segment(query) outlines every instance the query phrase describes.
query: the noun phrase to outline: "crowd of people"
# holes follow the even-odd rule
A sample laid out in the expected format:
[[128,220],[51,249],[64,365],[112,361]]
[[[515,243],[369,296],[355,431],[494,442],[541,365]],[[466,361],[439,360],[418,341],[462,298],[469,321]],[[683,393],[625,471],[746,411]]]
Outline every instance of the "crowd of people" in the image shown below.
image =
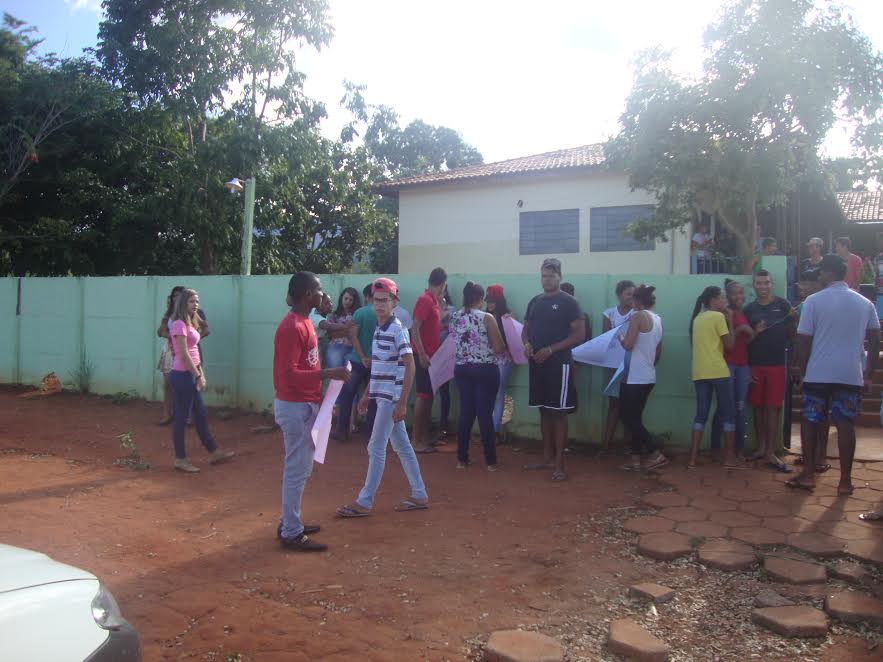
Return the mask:
[[[337,403],[335,440],[351,440],[356,416],[365,417],[368,463],[364,484],[354,500],[336,510],[339,518],[360,518],[370,515],[383,474],[388,443],[398,455],[411,490],[396,506],[399,511],[425,510],[430,505],[418,458],[447,443],[450,402],[449,383],[434,386],[430,369],[445,338],[453,335],[454,357],[453,381],[460,402],[457,426],[457,469],[469,468],[471,431],[477,420],[486,470],[497,471],[504,398],[513,363],[513,341],[528,360],[529,406],[539,410],[544,458],[523,469],[549,471],[552,481],[564,481],[568,418],[577,408],[572,350],[590,338],[587,315],[562,279],[561,261],[548,257],[540,268],[541,291],[527,305],[520,339],[504,332],[507,318],[514,319],[501,284],[466,283],[459,306],[454,303],[443,268],[434,268],[410,315],[400,302],[396,282],[379,277],[361,290],[343,289],[335,307],[315,274],[299,271],[289,282],[287,300],[290,310],[277,329],[274,342],[274,416],[284,438],[282,515],[277,535],[286,549],[317,552],[327,548],[310,537],[320,529],[301,520],[301,497],[312,468],[314,447],[311,432],[322,401],[324,380],[344,381]],[[805,300],[798,308],[774,294],[771,273],[759,267],[752,275],[753,301],[747,304],[744,286],[732,280],[706,288],[698,295],[689,326],[696,405],[687,468],[695,467],[713,403],[717,403],[709,442],[712,458],[727,469],[744,469],[761,460],[776,471],[792,471],[776,453],[781,410],[793,389],[803,390],[802,471],[784,484],[793,489],[812,490],[816,473],[831,468],[824,463],[828,421],[837,426],[841,465],[840,494],[852,493],[851,466],[855,448],[854,424],[863,388],[869,387],[879,351],[879,322],[875,306],[848,286],[850,260],[836,253],[815,258],[812,252],[800,276]],[[631,456],[621,469],[635,471],[655,470],[669,462],[642,418],[653,389],[663,346],[663,319],[655,311],[655,287],[624,280],[615,285],[617,305],[603,311],[603,332],[613,331],[626,354],[621,366],[605,382],[605,393],[610,400],[603,446],[608,448],[621,421]],[[201,393],[207,385],[198,342],[209,333],[195,290],[174,288],[158,333],[169,343],[160,364],[167,377],[167,419],[172,420],[176,470],[197,472],[183,451],[187,420],[191,417],[212,464],[232,458],[233,453],[218,448],[208,429]],[[746,453],[746,413],[752,408],[756,450]],[[405,425],[412,386],[416,395],[411,435]],[[433,399],[442,399],[440,425],[432,432]]]

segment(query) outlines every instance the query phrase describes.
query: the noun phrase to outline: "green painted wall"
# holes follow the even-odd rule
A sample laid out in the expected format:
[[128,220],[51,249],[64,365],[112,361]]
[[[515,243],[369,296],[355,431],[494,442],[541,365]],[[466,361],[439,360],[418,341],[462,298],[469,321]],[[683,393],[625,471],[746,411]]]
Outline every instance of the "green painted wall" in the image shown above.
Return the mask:
[[[18,278],[0,278],[0,382],[36,385],[46,373],[53,371],[65,382],[72,381],[83,348],[92,367],[92,390],[100,395],[131,390],[148,399],[162,398],[161,375],[155,370],[162,344],[156,334],[169,290],[178,283],[197,289],[213,333],[204,341],[204,356],[210,387],[207,396],[208,403],[262,410],[272,403],[272,344],[275,327],[286,312],[285,299],[288,276],[209,276],[199,277],[28,278],[21,279],[21,315],[16,315]],[[695,299],[706,285],[723,283],[723,276],[643,276],[638,272],[613,275],[566,275],[584,308],[590,315],[595,335],[601,331],[601,311],[614,304],[614,284],[624,278],[657,286],[657,311],[662,317],[665,331],[664,352],[658,370],[658,383],[648,403],[646,422],[653,433],[671,433],[673,442],[685,444],[694,412],[694,396],[690,373],[688,324]],[[599,441],[606,409],[602,393],[604,370],[579,364],[575,375],[579,393],[579,412],[571,418],[571,438]],[[521,320],[529,299],[540,291],[538,275],[451,274],[448,286],[457,301],[468,278],[483,284],[503,283],[511,308]],[[538,437],[538,414],[527,405],[527,367],[517,367],[513,372],[509,389],[516,403],[512,428],[516,434]],[[410,309],[425,285],[425,274],[396,275],[403,304]],[[322,275],[323,288],[335,297],[344,286],[360,289],[372,279],[367,275]],[[783,295],[785,284],[785,257],[765,258],[764,266],[774,274],[777,294]]]

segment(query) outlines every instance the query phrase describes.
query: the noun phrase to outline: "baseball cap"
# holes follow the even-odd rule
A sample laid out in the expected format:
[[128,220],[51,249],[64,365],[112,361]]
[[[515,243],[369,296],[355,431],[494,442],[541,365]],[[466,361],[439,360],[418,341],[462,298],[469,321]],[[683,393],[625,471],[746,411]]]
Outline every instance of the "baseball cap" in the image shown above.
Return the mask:
[[822,239],[818,237],[812,237],[807,241],[807,245],[813,245],[824,246],[824,243]]
[[504,297],[504,289],[502,285],[497,284],[493,284],[488,286],[486,292],[486,299],[491,300],[498,300]]
[[389,292],[394,298],[398,299],[398,289],[396,283],[392,280],[388,278],[378,278],[373,283],[373,289],[374,293],[381,291]]
[[552,270],[558,273],[559,277],[561,274],[561,262],[556,258],[547,258],[542,262],[541,270]]

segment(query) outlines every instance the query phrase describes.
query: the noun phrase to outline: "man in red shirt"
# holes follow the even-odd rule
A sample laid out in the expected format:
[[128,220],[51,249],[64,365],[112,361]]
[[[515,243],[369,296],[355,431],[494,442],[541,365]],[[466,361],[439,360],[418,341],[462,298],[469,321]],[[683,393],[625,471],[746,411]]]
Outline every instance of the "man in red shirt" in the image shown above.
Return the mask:
[[439,301],[444,292],[447,280],[447,274],[443,268],[437,266],[429,275],[428,287],[417,300],[413,312],[413,322],[411,330],[411,340],[417,359],[415,380],[416,386],[416,399],[413,432],[415,450],[420,453],[435,452],[435,444],[429,441],[429,429],[433,399],[433,391],[428,371],[432,358],[440,344],[441,320]]
[[845,280],[849,288],[857,291],[859,288],[863,263],[862,259],[858,256],[850,252],[851,244],[850,238],[846,237],[840,237],[834,240],[834,247],[836,254],[846,262],[847,268],[847,272]]
[[325,551],[327,546],[309,539],[308,535],[319,532],[319,525],[304,525],[301,519],[301,502],[305,484],[312,471],[314,448],[311,433],[322,398],[322,379],[349,380],[349,366],[321,370],[317,335],[309,317],[311,310],[319,306],[323,295],[318,277],[310,272],[300,271],[290,279],[286,301],[292,309],[279,324],[274,339],[273,379],[275,392],[274,407],[275,420],[283,432],[285,451],[282,484],[282,514],[277,533],[283,548],[298,551]]

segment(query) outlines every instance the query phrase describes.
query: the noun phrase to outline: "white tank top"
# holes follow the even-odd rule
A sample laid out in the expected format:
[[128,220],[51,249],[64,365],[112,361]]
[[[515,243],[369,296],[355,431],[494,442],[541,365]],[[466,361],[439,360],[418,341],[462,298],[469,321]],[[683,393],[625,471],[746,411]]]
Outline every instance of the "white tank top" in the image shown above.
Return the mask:
[[627,313],[623,314],[619,312],[618,305],[605,310],[603,314],[611,323],[611,328],[615,328],[621,325],[630,319],[634,312],[634,309],[629,309]]
[[656,384],[656,378],[655,359],[657,347],[662,340],[663,332],[661,317],[651,311],[646,311],[652,321],[652,328],[646,332],[639,332],[634,346],[631,352],[631,357],[627,384]]

